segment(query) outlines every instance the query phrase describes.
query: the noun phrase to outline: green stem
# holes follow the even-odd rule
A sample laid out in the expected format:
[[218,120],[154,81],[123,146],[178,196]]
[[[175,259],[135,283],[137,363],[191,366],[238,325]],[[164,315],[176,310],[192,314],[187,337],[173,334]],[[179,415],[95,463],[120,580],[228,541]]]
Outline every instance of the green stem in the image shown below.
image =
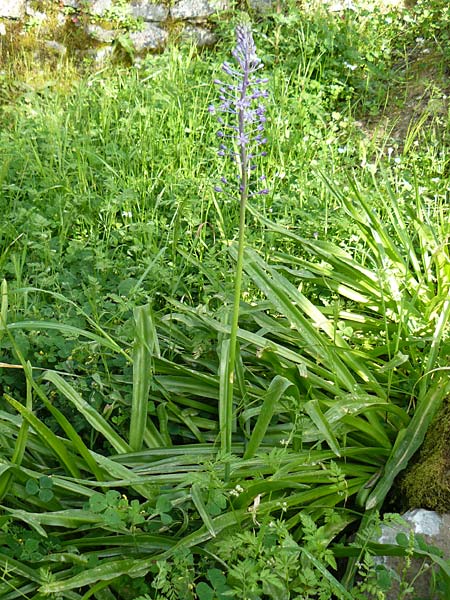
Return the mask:
[[[231,453],[233,422],[233,396],[237,347],[237,338],[242,282],[245,240],[245,230],[246,208],[248,197],[248,156],[246,146],[241,143],[239,152],[240,156],[240,208],[237,262],[236,266],[232,317],[230,333],[229,352],[227,370],[225,418],[223,426],[222,449],[226,458],[225,467],[225,482],[229,479],[230,471],[229,457]],[[245,128],[245,118],[243,109],[238,111],[239,130],[243,135]],[[242,89],[242,97],[245,97],[248,81],[245,77]]]

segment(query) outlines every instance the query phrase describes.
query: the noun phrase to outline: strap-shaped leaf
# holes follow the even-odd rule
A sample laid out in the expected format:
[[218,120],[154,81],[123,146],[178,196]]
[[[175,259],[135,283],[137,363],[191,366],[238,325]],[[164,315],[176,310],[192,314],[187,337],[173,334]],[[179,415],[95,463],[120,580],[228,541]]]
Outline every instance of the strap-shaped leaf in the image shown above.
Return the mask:
[[272,381],[264,396],[257,420],[244,454],[244,459],[248,459],[254,456],[263,440],[278,403],[283,394],[292,384],[288,379],[277,375]]
[[[131,450],[138,451],[142,449],[147,422],[149,393],[153,367],[153,355],[159,356],[159,344],[149,305],[135,308],[134,315],[136,331],[133,349],[133,384],[129,439]],[[157,441],[155,437],[146,436],[146,439],[153,442]]]
[[429,390],[427,394],[423,397],[416,407],[414,414],[407,428],[399,432],[399,443],[395,444],[390,456],[386,463],[383,474],[372,492],[368,498],[366,505],[366,510],[380,507],[390,489],[398,473],[406,467],[410,459],[423,442],[426,433],[431,422],[441,405],[443,400],[450,392],[450,382],[439,379]]
[[18,402],[8,394],[4,394],[4,398],[13,406],[38,434],[48,447],[50,447],[61,464],[65,466],[71,475],[77,478],[81,476],[74,456],[70,453],[62,440],[58,437],[41,421],[34,414],[31,410]]
[[104,418],[96,411],[94,407],[84,400],[78,392],[58,374],[52,371],[46,371],[42,377],[54,384],[57,388],[67,399],[71,401],[78,410],[95,430],[102,434],[115,449],[119,453],[124,453],[132,451],[130,447],[118,434]]
[[334,434],[331,426],[324,415],[317,400],[312,400],[304,404],[304,409],[305,411],[314,423],[323,436],[332,451],[339,457],[341,456],[338,442]]
[[213,522],[210,516],[204,503],[202,495],[200,486],[198,483],[194,483],[191,488],[191,496],[194,504],[204,524],[210,533],[213,538],[217,536],[215,531]]

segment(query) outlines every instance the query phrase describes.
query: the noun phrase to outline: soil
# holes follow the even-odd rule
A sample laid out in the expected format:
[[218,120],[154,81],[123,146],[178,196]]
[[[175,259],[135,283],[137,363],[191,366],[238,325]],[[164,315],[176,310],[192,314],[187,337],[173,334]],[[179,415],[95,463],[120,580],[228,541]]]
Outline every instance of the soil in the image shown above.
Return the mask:
[[402,150],[409,144],[413,143],[420,129],[424,126],[445,127],[450,106],[450,66],[443,63],[442,58],[438,59],[435,53],[431,51],[423,53],[416,49],[408,58],[408,62],[402,65],[398,65],[397,69],[404,81],[400,86],[393,87],[382,114],[361,120],[363,131],[372,138],[395,144]]

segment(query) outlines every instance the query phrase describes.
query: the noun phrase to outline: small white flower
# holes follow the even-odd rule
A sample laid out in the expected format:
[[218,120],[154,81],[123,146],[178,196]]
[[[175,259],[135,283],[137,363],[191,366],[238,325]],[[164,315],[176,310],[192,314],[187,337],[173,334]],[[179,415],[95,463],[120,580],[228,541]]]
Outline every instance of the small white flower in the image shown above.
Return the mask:
[[377,171],[377,165],[374,163],[367,163],[364,159],[361,163],[361,167],[362,167],[368,170],[370,173],[375,174]]
[[343,147],[338,147],[337,150],[339,154],[345,154],[347,150],[347,147],[345,146]]
[[122,213],[122,217],[127,218],[131,218],[132,216],[132,212],[130,211],[123,211]]
[[408,181],[406,179],[401,183],[403,183],[403,187],[408,191],[411,191],[413,188],[412,184]]
[[344,62],[344,66],[348,69],[352,71],[353,71],[357,69],[357,65],[351,64],[347,62]]
[[396,164],[400,164],[401,163],[401,159],[400,157],[396,157],[395,156],[394,161]]
[[244,490],[241,485],[237,484],[234,489],[230,490],[229,494],[232,496],[238,497]]
[[329,11],[332,12],[340,12],[344,10],[349,10],[356,11],[356,8],[352,1],[353,0],[345,0],[342,2],[337,2],[331,5],[330,4]]
[[420,45],[422,45],[425,41],[426,40],[422,37],[417,37],[415,40],[416,43]]

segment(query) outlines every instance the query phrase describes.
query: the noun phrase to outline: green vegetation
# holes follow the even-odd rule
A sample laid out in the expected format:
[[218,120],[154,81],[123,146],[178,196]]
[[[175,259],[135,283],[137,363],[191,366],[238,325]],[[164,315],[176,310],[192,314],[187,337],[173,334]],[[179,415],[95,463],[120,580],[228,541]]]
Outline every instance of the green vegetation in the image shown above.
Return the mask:
[[[218,23],[221,40],[215,51],[198,53],[192,46],[172,47],[162,55],[145,57],[137,68],[75,66],[66,58],[36,66],[28,53],[6,54],[0,77],[0,174],[2,217],[0,224],[0,499],[0,598],[103,600],[346,599],[383,598],[395,579],[404,599],[415,598],[412,584],[374,560],[377,555],[415,556],[439,568],[435,583],[437,598],[450,596],[450,563],[420,539],[399,539],[399,547],[373,541],[384,515],[395,480],[420,447],[436,415],[447,406],[450,309],[448,75],[450,9],[445,0],[419,1],[411,8],[396,12],[302,10],[292,5],[254,24],[254,36],[270,94],[267,104],[267,157],[257,157],[257,172],[265,174],[270,194],[249,197],[231,414],[218,409],[228,404],[229,341],[239,223],[239,204],[214,191],[221,177],[233,178],[233,167],[217,157],[217,122],[207,109],[217,98],[213,83],[234,44],[233,23]],[[223,442],[224,430],[232,432],[231,447]],[[438,435],[448,435],[448,418]]]

